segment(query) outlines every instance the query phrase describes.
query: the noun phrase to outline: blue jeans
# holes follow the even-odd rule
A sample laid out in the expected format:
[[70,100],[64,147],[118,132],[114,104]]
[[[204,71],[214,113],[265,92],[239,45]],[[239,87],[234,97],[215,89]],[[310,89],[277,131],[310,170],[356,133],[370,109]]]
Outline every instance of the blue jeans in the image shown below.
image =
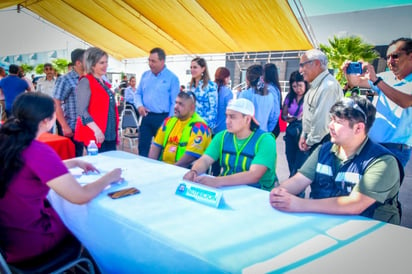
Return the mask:
[[411,147],[406,145],[401,144],[389,143],[381,143],[381,144],[394,154],[396,157],[401,163],[403,167],[405,167],[409,160],[411,155]]

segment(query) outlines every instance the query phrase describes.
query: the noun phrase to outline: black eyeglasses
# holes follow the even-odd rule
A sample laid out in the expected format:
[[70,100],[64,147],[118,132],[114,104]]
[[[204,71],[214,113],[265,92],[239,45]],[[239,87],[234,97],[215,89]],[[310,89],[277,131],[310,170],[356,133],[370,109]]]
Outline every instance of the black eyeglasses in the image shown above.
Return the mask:
[[401,55],[404,53],[400,52],[397,52],[399,53],[390,54],[386,56],[386,60],[389,60],[391,58],[395,60],[398,60]]
[[315,60],[309,60],[301,63],[299,63],[299,67],[303,68],[306,64],[313,62]]
[[363,109],[351,98],[344,98],[342,101],[344,105],[344,106],[349,107],[355,110],[356,110],[361,113],[364,119],[365,125],[367,122],[367,116]]

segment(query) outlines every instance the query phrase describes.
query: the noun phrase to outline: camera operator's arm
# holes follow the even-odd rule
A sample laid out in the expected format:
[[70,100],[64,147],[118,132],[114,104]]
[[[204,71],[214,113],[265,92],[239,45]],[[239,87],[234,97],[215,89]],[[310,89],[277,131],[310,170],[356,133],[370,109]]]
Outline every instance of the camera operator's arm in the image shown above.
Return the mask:
[[[407,108],[411,106],[412,106],[412,95],[404,93],[392,87],[382,80],[378,82],[376,86],[391,100],[398,105],[403,108]],[[375,82],[378,79],[376,78]],[[373,79],[370,80],[373,81]]]
[[[342,64],[342,69],[350,86],[358,86],[366,88],[373,88],[370,85],[368,79],[374,83],[378,80],[378,76],[377,76],[373,66],[367,63],[363,63],[363,69],[365,72],[363,76],[356,75],[350,74],[346,74],[346,69],[350,61],[345,61],[343,65]],[[402,108],[406,108],[412,106],[412,95],[404,93],[393,87],[389,85],[382,80],[380,80],[376,85],[387,97]]]

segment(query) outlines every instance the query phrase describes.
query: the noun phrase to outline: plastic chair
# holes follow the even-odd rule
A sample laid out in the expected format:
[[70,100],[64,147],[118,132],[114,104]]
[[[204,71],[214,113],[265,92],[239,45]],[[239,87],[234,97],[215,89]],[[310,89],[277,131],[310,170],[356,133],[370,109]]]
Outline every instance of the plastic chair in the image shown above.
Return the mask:
[[3,256],[3,252],[0,252],[0,273],[10,274],[13,273],[20,274],[53,273],[51,274],[63,273],[71,268],[75,268],[83,271],[75,273],[87,273],[94,274],[95,272],[93,264],[91,260],[81,255],[82,247],[80,243],[73,237],[68,237],[52,250],[42,255],[21,263],[13,264],[7,263]]
[[[126,106],[122,113],[121,118],[121,133],[120,135],[122,139],[122,150],[124,150],[124,141],[127,140],[129,141],[129,146],[132,151],[133,149],[133,144],[134,146],[136,140],[138,140],[139,134],[139,128],[141,119],[138,120],[134,111],[130,106],[129,108],[126,104]],[[136,145],[136,151],[137,149],[137,143]]]

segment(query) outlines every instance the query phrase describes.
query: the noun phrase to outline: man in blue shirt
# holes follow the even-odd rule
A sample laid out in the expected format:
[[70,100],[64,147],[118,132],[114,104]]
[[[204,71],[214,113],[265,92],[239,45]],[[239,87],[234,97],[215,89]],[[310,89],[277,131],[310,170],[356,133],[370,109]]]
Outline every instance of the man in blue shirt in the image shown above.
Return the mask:
[[27,82],[18,76],[19,71],[19,67],[12,63],[9,67],[9,75],[4,78],[0,81],[0,87],[5,97],[5,110],[7,119],[11,113],[12,105],[15,99],[19,94],[29,90],[29,86]]
[[[388,47],[386,59],[389,70],[377,75],[373,66],[367,63],[362,63],[364,74],[360,75],[352,74],[347,74],[346,77],[350,86],[358,86],[366,88],[371,88],[378,96],[376,107],[377,111],[376,120],[370,131],[369,135],[372,140],[381,144],[391,151],[400,161],[405,168],[411,154],[412,138],[412,56],[412,39],[408,38],[400,38],[391,42]],[[349,62],[347,60],[342,67],[345,73]]]
[[147,157],[149,152],[152,139],[165,118],[174,114],[174,103],[180,88],[179,80],[176,75],[166,68],[165,63],[166,56],[164,50],[160,48],[155,48],[150,51],[149,62],[150,70],[143,73],[135,97],[136,106],[137,106],[139,114],[142,118],[140,129],[139,142],[139,155]]

